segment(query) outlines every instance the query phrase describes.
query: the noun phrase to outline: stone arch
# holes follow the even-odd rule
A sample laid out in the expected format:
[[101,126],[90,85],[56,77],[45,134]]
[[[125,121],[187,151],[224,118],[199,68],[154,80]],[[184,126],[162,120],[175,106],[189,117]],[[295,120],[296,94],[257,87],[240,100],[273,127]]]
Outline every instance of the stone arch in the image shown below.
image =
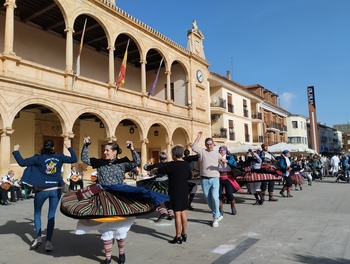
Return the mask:
[[148,130],[147,131],[147,135],[150,131],[150,127],[151,129],[152,125],[156,125],[156,124],[160,125],[164,128],[165,132],[164,138],[165,136],[165,142],[170,142],[170,128],[168,124],[162,120],[158,119],[154,119],[153,121],[152,119],[152,123],[149,126]]
[[82,114],[89,113],[95,115],[100,119],[104,126],[107,138],[111,138],[115,136],[113,132],[114,125],[112,121],[110,120],[110,116],[105,112],[99,109],[94,109],[87,107],[85,107],[80,109],[75,112],[73,117],[69,118],[73,121],[74,124],[76,122]]
[[[189,130],[190,132],[189,128],[183,125],[180,125],[172,131],[171,136],[172,141],[174,145],[182,145],[185,149],[189,146],[190,142],[190,137],[188,133]],[[182,137],[183,135],[184,137],[184,138]]]
[[172,90],[173,90],[171,99],[177,104],[180,105],[187,106],[190,100],[188,84],[188,72],[185,66],[181,61],[177,60],[173,60],[171,64],[171,71],[170,82],[172,85]]
[[12,109],[10,118],[11,122],[12,123],[17,113],[21,111],[24,107],[33,104],[38,104],[44,107],[46,107],[53,111],[59,120],[61,124],[62,128],[62,130],[64,134],[68,132],[68,127],[67,120],[69,120],[69,117],[70,113],[66,111],[66,108],[61,106],[56,103],[52,101],[44,100],[46,99],[34,98],[29,99],[27,98],[19,98],[16,102],[16,106]]
[[[119,120],[117,125],[119,125],[121,121],[125,120],[129,120],[133,122],[139,129],[139,133],[140,139],[146,138],[147,136],[146,134],[145,136],[145,131],[146,131],[144,122],[139,118],[137,116],[128,114],[124,114],[124,115],[119,116],[118,120]],[[115,132],[117,128],[116,126],[115,130]]]

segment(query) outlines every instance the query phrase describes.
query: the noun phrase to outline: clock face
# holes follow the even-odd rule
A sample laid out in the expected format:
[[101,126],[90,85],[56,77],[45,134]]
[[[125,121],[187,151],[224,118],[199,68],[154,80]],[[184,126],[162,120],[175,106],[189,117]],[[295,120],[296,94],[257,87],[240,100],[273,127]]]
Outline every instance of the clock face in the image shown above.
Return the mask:
[[197,72],[197,79],[201,84],[203,80],[203,74],[199,69]]

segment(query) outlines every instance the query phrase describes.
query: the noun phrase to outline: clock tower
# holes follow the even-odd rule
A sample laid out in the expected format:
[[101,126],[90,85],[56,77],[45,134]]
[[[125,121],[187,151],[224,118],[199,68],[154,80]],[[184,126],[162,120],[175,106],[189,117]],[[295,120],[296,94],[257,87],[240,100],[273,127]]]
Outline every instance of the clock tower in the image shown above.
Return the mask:
[[203,43],[204,37],[200,30],[199,30],[195,19],[192,24],[192,29],[188,31],[187,38],[188,36],[187,45],[187,50],[205,59],[204,51],[203,47]]

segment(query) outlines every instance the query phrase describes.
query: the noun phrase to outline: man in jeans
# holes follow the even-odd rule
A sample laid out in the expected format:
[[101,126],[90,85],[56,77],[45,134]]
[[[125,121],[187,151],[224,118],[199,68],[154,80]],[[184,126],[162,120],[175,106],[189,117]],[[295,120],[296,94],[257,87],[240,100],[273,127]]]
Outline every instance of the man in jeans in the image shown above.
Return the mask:
[[220,180],[219,182],[220,175],[218,170],[219,162],[222,158],[220,154],[214,150],[214,142],[212,138],[205,138],[205,148],[198,148],[198,143],[204,132],[200,131],[197,136],[197,137],[192,146],[192,150],[197,153],[199,157],[200,165],[201,184],[204,195],[209,207],[213,214],[213,222],[212,227],[219,227],[219,222],[223,217],[220,211],[219,206],[219,192]]

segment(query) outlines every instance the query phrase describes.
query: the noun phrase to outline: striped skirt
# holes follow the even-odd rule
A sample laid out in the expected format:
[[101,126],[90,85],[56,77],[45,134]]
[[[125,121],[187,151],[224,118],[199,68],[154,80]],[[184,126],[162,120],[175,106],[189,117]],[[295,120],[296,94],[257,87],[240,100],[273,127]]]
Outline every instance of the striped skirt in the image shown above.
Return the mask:
[[140,215],[152,212],[161,202],[168,201],[168,196],[148,191],[144,189],[131,186],[104,186],[103,190],[94,194],[90,197],[85,198],[81,198],[77,195],[77,191],[66,192],[61,199],[60,211],[65,215],[72,218],[81,219],[87,219],[117,216],[133,216]]

